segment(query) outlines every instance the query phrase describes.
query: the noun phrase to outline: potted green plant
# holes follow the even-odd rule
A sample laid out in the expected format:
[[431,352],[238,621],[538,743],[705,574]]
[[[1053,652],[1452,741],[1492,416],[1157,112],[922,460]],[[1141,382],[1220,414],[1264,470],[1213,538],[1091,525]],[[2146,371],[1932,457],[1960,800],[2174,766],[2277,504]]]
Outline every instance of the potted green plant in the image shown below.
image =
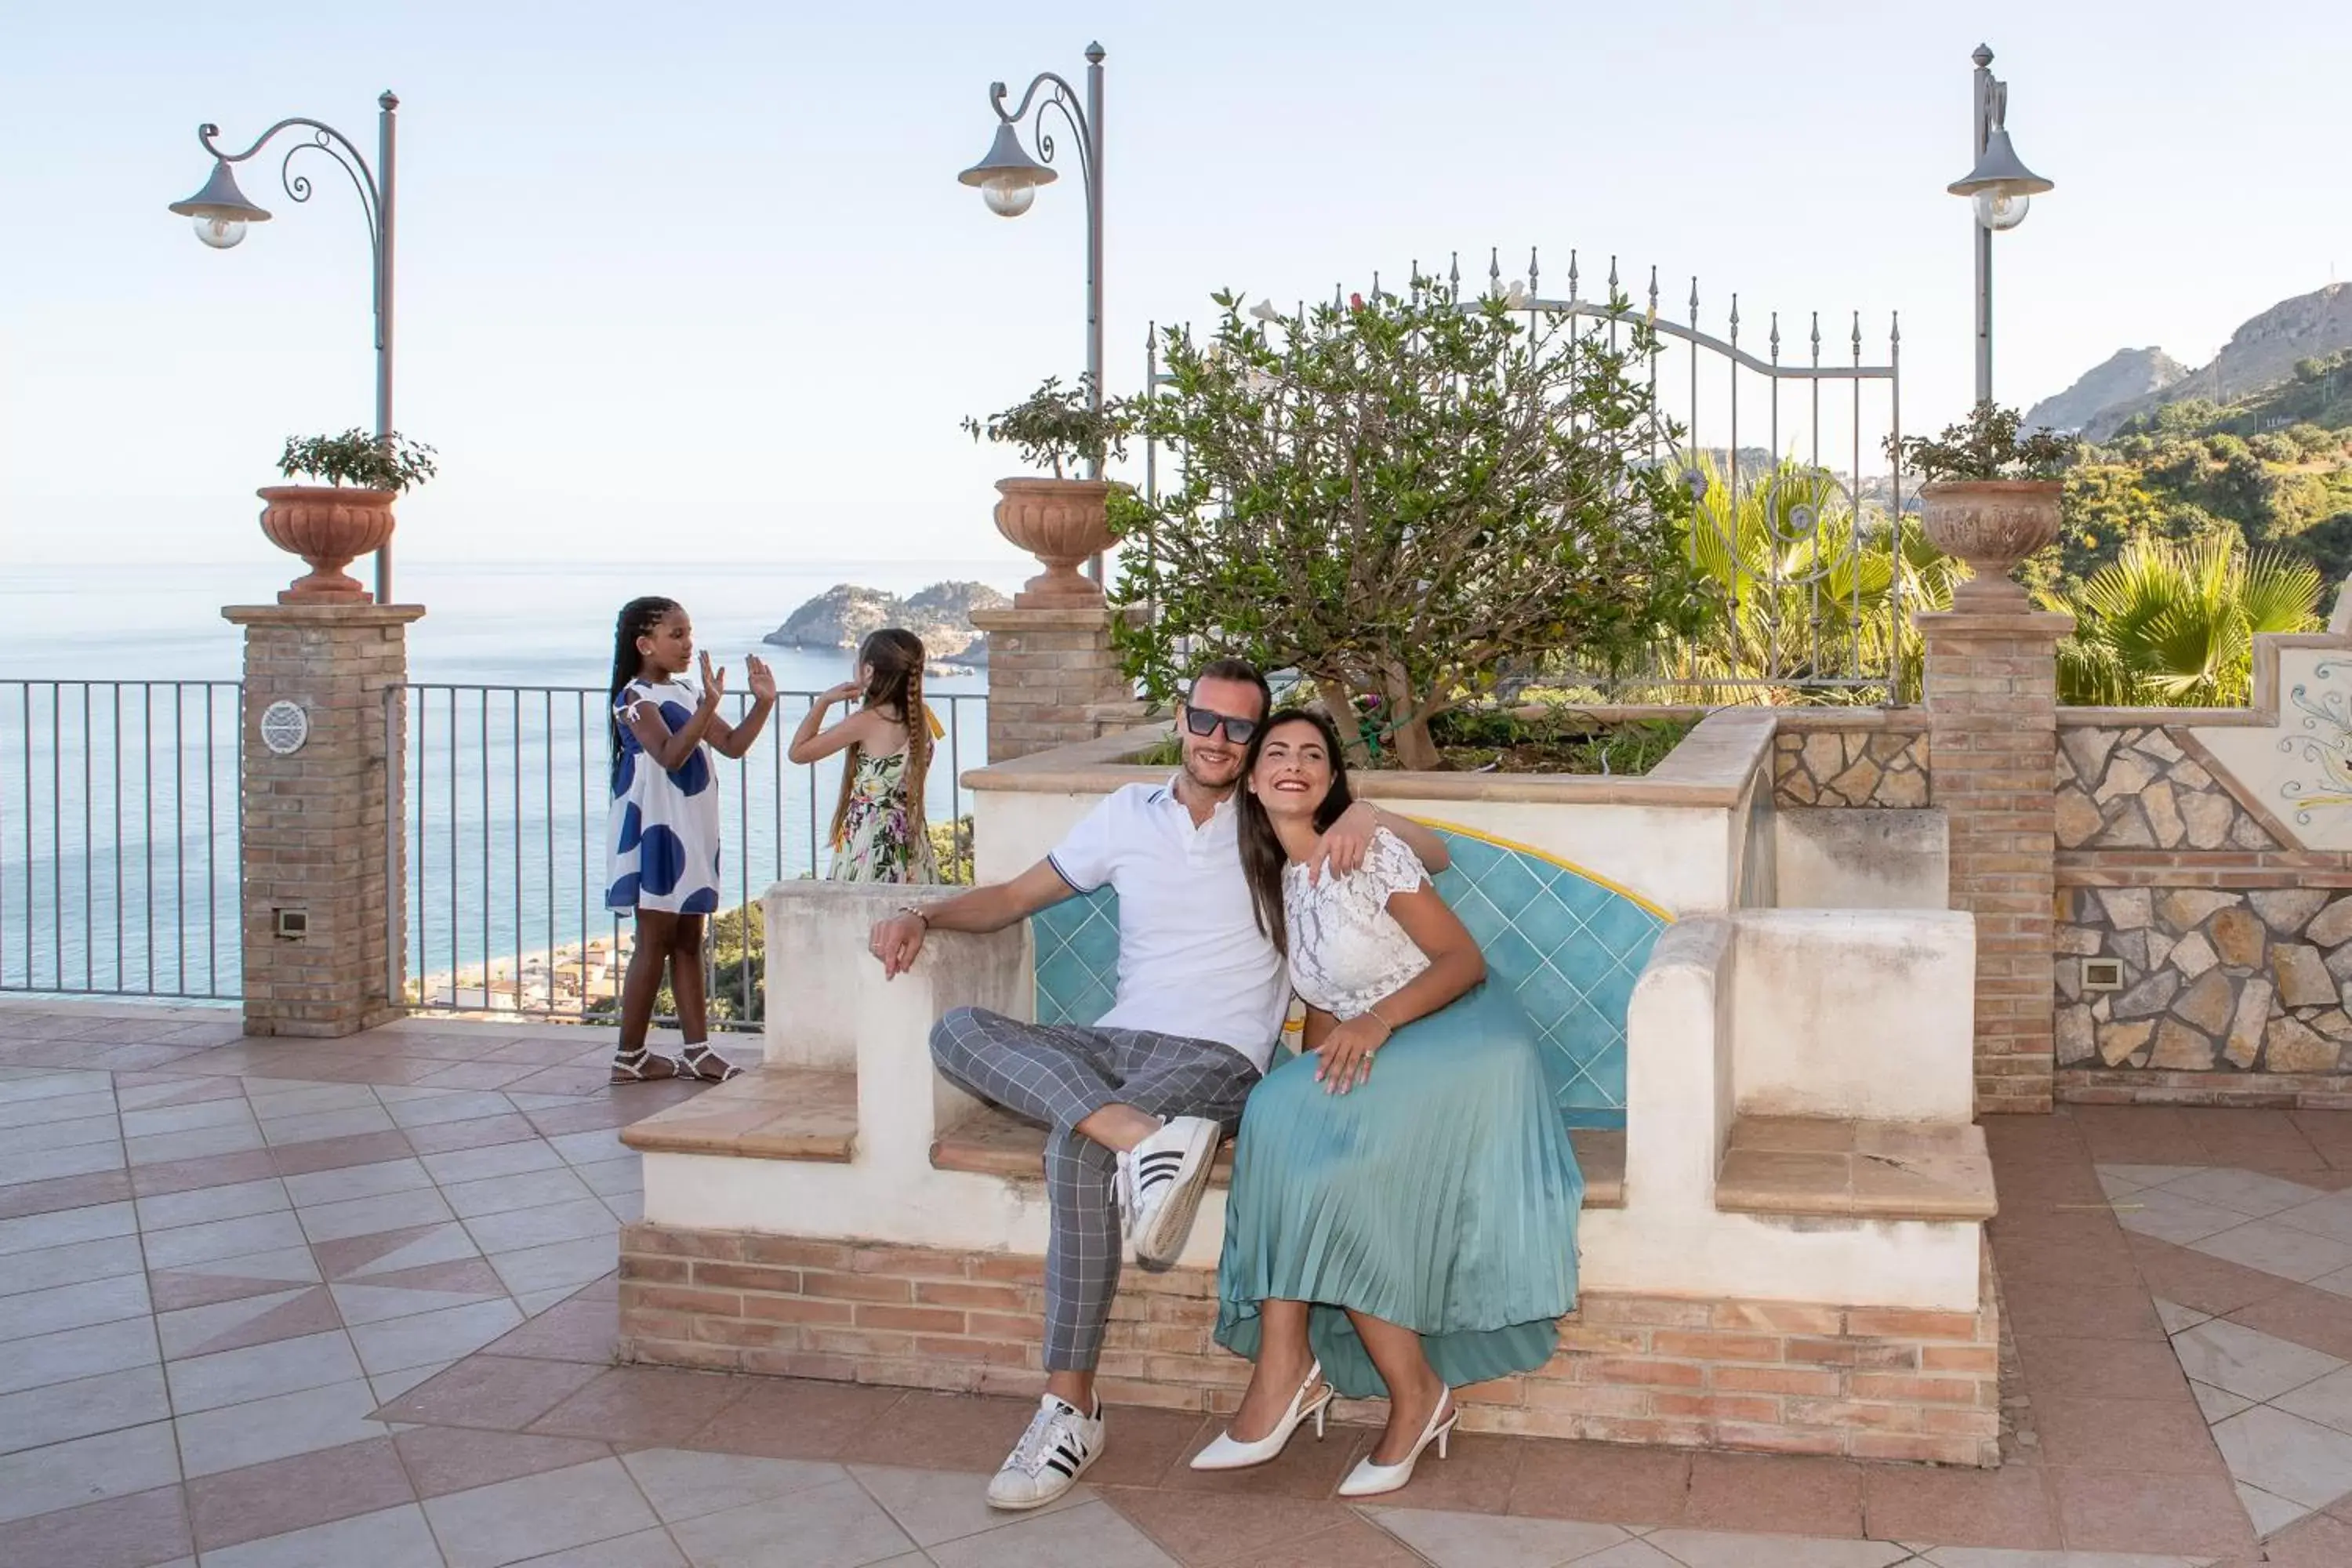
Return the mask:
[[1924,531],[1937,550],[1968,564],[1973,575],[1953,590],[1955,610],[2016,610],[2028,603],[2024,590],[2008,575],[2018,563],[2052,542],[2059,534],[2063,471],[2075,462],[2079,447],[2074,438],[2046,428],[2021,436],[2021,414],[1988,401],[1977,405],[1968,420],[1948,426],[1937,437],[1887,438],[1885,453],[1920,480]]
[[1114,542],[1108,510],[1112,481],[1069,477],[1064,470],[1125,456],[1125,443],[1137,420],[1127,400],[1108,398],[1098,409],[1090,405],[1091,383],[1084,377],[1077,387],[1064,389],[1056,377],[1048,377],[1030,396],[984,421],[967,416],[961,426],[976,439],[1013,445],[1026,464],[1052,468],[1052,477],[1023,476],[997,480],[996,527],[1005,539],[1036,557],[1047,569],[1024,585],[1013,601],[1020,607],[1084,606],[1101,604],[1104,595],[1076,569]]
[[394,532],[393,504],[397,496],[435,475],[434,449],[393,432],[380,437],[353,428],[340,435],[288,439],[277,466],[289,479],[300,476],[325,482],[264,487],[257,492],[266,504],[260,521],[265,535],[278,547],[303,558],[312,570],[278,595],[280,603],[361,604],[371,595],[342,570],[357,556],[381,549]]

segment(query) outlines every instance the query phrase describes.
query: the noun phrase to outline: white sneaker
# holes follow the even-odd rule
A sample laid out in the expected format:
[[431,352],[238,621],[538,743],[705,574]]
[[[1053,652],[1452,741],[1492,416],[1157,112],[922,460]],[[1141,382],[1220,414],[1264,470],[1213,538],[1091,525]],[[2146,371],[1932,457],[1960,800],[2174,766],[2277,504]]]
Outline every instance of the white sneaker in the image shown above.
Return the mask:
[[1090,1418],[1056,1396],[1043,1395],[1038,1413],[988,1488],[986,1500],[990,1507],[1005,1510],[1027,1510],[1046,1505],[1065,1494],[1101,1452],[1106,1430],[1099,1399]]
[[1171,1119],[1128,1154],[1132,1211],[1130,1230],[1137,1264],[1157,1272],[1171,1267],[1185,1245],[1223,1134],[1219,1123],[1199,1116]]

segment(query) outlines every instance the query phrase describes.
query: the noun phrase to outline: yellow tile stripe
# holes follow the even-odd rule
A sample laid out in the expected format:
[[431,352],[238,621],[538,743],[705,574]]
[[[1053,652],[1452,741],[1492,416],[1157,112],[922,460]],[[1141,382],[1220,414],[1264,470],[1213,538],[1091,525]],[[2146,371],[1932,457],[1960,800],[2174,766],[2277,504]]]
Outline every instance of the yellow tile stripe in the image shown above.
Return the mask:
[[1417,816],[1412,819],[1430,827],[1478,841],[1556,866],[1622,897],[1669,924],[1676,920],[1672,912],[1621,883],[1545,850],[1465,826],[1433,818]]

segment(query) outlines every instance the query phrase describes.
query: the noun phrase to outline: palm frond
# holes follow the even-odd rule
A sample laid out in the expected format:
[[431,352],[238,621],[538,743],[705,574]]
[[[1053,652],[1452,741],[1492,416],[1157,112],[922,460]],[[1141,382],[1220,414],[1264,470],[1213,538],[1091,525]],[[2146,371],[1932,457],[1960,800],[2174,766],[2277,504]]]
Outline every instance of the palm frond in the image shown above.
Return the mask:
[[2186,542],[2140,538],[2126,545],[2118,559],[2096,572],[2065,605],[2077,617],[2076,632],[2060,647],[2059,679],[2062,700],[2070,703],[2226,706],[2248,700],[2254,634],[2315,630],[2321,580],[2315,570],[2271,552],[2248,552],[2226,538],[2210,536]]

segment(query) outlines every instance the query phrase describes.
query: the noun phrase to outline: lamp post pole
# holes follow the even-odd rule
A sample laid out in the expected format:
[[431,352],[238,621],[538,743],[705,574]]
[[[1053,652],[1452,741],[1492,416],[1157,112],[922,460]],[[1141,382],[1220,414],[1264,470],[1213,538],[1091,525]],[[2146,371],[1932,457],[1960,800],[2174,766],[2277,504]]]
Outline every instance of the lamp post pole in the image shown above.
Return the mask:
[[[210,247],[227,250],[241,242],[250,223],[268,221],[272,215],[247,200],[236,184],[232,166],[255,157],[282,132],[296,127],[306,133],[289,148],[280,164],[281,184],[291,200],[307,204],[313,191],[310,178],[292,170],[293,156],[306,151],[322,152],[345,172],[359,197],[369,237],[376,363],[374,433],[380,440],[393,434],[396,95],[388,90],[380,95],[378,157],[373,169],[350,137],[320,121],[293,116],[273,124],[242,153],[225,153],[218,143],[219,126],[207,122],[198,128],[199,143],[215,159],[211,178],[194,196],[170,205],[170,210],[194,218],[198,237]],[[379,605],[392,602],[392,558],[389,542],[375,555],[375,599]]]
[[[395,174],[395,120],[398,100],[388,89],[380,97],[378,174],[380,182],[375,239],[375,300],[376,401],[374,432],[380,442],[394,431],[393,409],[394,367]],[[391,547],[389,541],[376,553],[377,603],[390,604]]]
[[[1097,41],[1087,47],[1087,100],[1085,130],[1090,154],[1086,161],[1086,190],[1087,211],[1087,346],[1090,411],[1099,414],[1103,397],[1104,355],[1104,226],[1103,222],[1104,94],[1104,50]],[[1099,458],[1089,460],[1089,479],[1101,478],[1102,462]],[[1099,556],[1090,564],[1098,581],[1102,568]]]
[[1970,198],[1975,246],[1975,391],[1979,405],[1992,399],[1992,240],[1994,234],[2016,227],[2026,216],[2032,195],[2053,189],[2053,183],[2029,171],[2017,157],[2005,124],[2007,84],[1991,75],[1992,51],[1982,43],[1973,51],[1971,172],[1946,188],[1952,194]]
[[[1992,230],[1977,218],[1972,207],[1970,219],[1974,240],[1976,332],[1975,348],[1975,402],[1980,405],[1992,400]],[[1970,148],[1972,167],[1983,157],[1991,121],[1990,99],[1995,84],[1990,68],[1994,57],[1989,47],[1980,43],[1973,53],[1973,126]]]
[[[1085,102],[1064,78],[1049,70],[1034,77],[1015,106],[1007,110],[1008,85],[1001,81],[990,84],[989,102],[998,122],[989,155],[958,176],[961,183],[980,188],[991,210],[1008,218],[1020,216],[1034,203],[1035,189],[1056,180],[1055,138],[1043,123],[1046,110],[1056,110],[1077,139],[1087,217],[1087,383],[1089,412],[1099,414],[1104,398],[1104,49],[1098,42],[1088,45]],[[1032,136],[1037,153],[1034,158],[1020,145],[1019,128],[1034,102],[1038,112]],[[1103,558],[1097,554],[1088,564],[1088,574],[1099,584],[1103,575]],[[1103,470],[1100,458],[1089,458],[1087,478],[1099,480]],[[1040,89],[1051,89],[1038,101]]]

